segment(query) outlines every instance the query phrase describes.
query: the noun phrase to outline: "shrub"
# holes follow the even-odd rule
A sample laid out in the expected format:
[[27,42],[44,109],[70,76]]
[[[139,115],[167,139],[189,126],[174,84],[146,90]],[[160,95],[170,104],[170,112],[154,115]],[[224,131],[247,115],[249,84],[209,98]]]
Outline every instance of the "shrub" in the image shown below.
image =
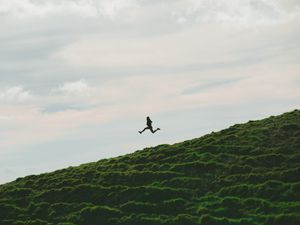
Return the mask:
[[79,212],[79,219],[78,223],[81,225],[95,225],[102,224],[102,223],[106,225],[113,225],[113,223],[111,221],[112,218],[116,217],[120,217],[121,213],[118,209],[113,208],[106,206],[95,206],[93,207],[87,207],[83,209]]
[[300,223],[300,217],[299,215],[289,214],[280,214],[282,215],[272,216],[267,217],[265,224],[266,225],[299,225]]

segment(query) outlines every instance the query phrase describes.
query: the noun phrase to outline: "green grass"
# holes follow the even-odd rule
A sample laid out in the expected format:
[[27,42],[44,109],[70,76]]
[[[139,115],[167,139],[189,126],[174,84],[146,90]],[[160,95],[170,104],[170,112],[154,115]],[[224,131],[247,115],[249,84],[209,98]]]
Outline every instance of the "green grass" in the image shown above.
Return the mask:
[[162,145],[115,158],[101,160],[97,162],[85,164],[35,176],[28,176],[0,186],[0,225],[99,225],[220,225],[232,224],[249,225],[300,225],[300,111],[296,110],[279,116],[232,126],[228,129],[206,135],[202,137],[171,145]]

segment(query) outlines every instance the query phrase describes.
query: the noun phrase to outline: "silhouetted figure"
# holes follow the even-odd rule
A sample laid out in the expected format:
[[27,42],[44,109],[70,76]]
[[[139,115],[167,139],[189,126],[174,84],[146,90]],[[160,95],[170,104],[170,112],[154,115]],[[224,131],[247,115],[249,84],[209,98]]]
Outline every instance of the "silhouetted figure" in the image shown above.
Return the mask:
[[157,131],[161,129],[159,128],[158,127],[155,131],[154,129],[153,131],[152,122],[149,116],[147,118],[147,124],[146,122],[147,127],[146,127],[141,131],[138,132],[141,134],[146,130],[148,129],[153,133],[157,132]]

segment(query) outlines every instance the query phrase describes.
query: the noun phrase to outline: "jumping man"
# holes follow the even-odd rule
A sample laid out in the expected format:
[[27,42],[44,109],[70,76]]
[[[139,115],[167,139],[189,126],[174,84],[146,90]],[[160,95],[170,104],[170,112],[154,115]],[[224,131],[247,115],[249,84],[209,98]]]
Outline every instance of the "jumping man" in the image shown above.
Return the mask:
[[158,131],[159,130],[161,129],[159,128],[158,127],[155,131],[154,129],[153,131],[152,122],[149,116],[147,118],[147,124],[146,122],[147,127],[146,127],[141,131],[138,132],[141,134],[145,131],[145,130],[150,129],[151,132],[154,133]]

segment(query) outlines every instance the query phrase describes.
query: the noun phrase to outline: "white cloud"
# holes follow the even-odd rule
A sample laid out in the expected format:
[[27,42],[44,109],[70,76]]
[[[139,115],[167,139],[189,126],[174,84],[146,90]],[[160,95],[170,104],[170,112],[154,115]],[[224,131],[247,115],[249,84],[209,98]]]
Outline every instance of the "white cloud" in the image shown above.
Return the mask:
[[250,26],[274,24],[286,21],[296,13],[299,14],[299,7],[294,7],[291,11],[290,5],[299,6],[294,2],[288,2],[284,0],[212,0],[201,1],[195,0],[189,0],[187,1],[178,1],[178,5],[173,14],[175,16],[179,18],[184,18],[187,20],[201,22],[215,22],[220,23],[241,25]]
[[[167,34],[168,35],[146,37],[142,39],[138,38],[106,38],[99,36],[84,38],[78,41],[69,44],[53,55],[53,58],[66,61],[68,63],[75,66],[108,67],[147,66],[166,66],[175,65],[179,66],[188,64],[207,63],[224,60],[229,61],[231,56],[225,56],[222,53],[230,48],[231,44],[234,45],[233,41],[227,42],[225,47],[223,41],[225,36],[229,35],[229,31],[223,30],[224,32],[217,36],[212,32],[205,33],[204,30],[216,31],[223,28],[217,27],[211,28],[203,27],[201,31],[197,29],[188,30],[184,32]],[[209,39],[211,44],[206,44]]]
[[101,14],[110,18],[112,18],[116,16],[122,11],[128,11],[133,8],[137,7],[137,1],[135,0],[103,0],[98,2],[98,10],[100,13]]
[[81,80],[70,82],[66,82],[58,88],[53,90],[54,92],[56,91],[61,92],[67,95],[71,96],[75,95],[76,96],[80,95],[83,96],[88,96],[92,94],[94,90],[94,88],[89,85],[84,79],[79,79]]
[[0,91],[0,101],[3,102],[9,103],[10,102],[23,102],[34,99],[33,98],[33,95],[29,92],[31,91],[26,90],[21,86],[12,86],[14,87],[7,88],[2,91]]
[[[296,40],[288,41],[288,39],[296,38],[299,24],[295,20],[274,26],[265,27],[260,29],[245,29],[242,27],[230,27],[213,24],[214,25],[192,26],[176,32],[172,32],[167,34],[143,37],[123,37],[96,35],[91,35],[87,37],[83,37],[63,47],[52,55],[52,59],[63,61],[76,68],[83,66],[89,68],[114,68],[141,67],[145,66],[150,67],[177,67],[184,66],[188,67],[193,65],[217,67],[223,64],[238,64],[242,61],[245,64],[263,60],[271,60],[275,57],[290,56],[291,46]],[[299,49],[295,44],[294,51],[299,51]]]
[[0,13],[6,13],[21,17],[27,17],[44,16],[56,14],[72,14],[87,17],[91,17],[102,16],[112,18],[116,16],[120,13],[126,12],[132,9],[136,4],[136,0],[88,0],[90,1],[82,0],[38,0],[40,1],[24,0],[21,1],[17,0],[0,0]]
[[[27,0],[0,0],[0,13],[11,14],[15,16],[26,17],[44,16],[56,14],[63,14],[61,15],[72,14],[87,17],[96,17],[100,16],[112,19],[118,17],[125,21],[132,15],[138,15],[138,20],[143,20],[146,16],[155,19],[161,16],[168,20],[171,14],[177,18],[173,21],[181,23],[188,21],[227,23],[232,23],[245,25],[249,26],[262,24],[262,25],[280,22],[286,20],[295,13],[299,13],[299,3],[292,0],[201,0],[203,1],[196,0],[158,1],[151,4],[147,1],[129,0],[41,0],[37,1]],[[148,12],[154,8],[159,10],[153,11],[151,15]]]

